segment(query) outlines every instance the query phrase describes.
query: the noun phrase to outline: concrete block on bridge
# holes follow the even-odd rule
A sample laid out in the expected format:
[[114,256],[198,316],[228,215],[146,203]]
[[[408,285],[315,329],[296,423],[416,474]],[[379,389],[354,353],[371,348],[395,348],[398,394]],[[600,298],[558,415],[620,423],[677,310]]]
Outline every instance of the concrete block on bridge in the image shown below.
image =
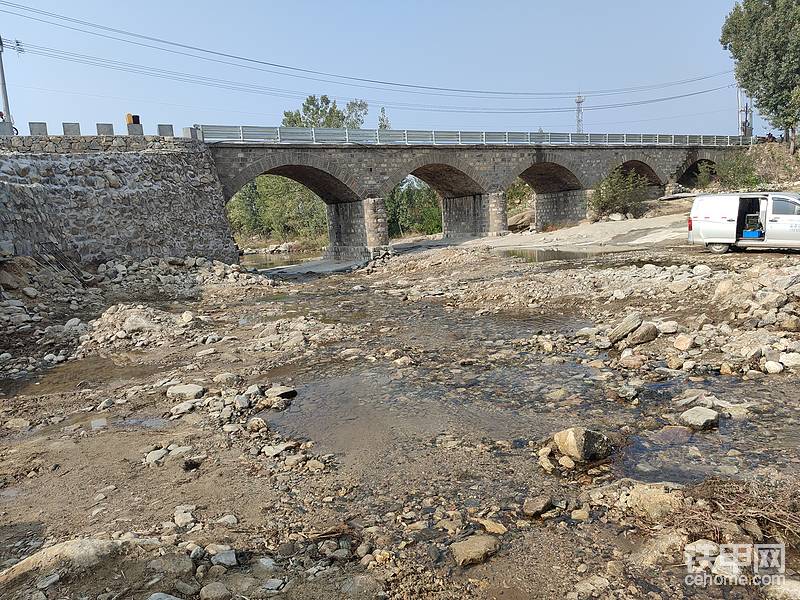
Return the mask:
[[68,136],[81,136],[80,123],[70,122],[63,122],[62,125],[63,135]]
[[169,124],[157,124],[157,135],[164,137],[174,137],[174,132],[173,125]]
[[127,131],[128,135],[133,136],[144,136],[143,128],[142,124],[132,123],[127,123]]
[[97,135],[102,136],[114,136],[114,129],[113,124],[109,123],[97,123],[96,125],[97,131]]
[[47,122],[29,122],[29,130],[31,136],[48,136]]

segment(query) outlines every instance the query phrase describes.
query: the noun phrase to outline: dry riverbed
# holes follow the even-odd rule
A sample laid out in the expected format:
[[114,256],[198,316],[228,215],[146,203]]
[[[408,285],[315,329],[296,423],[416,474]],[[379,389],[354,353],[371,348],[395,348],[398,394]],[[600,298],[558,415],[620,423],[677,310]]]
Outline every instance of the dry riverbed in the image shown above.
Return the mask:
[[[663,246],[623,253],[539,262],[478,247],[438,248],[380,260],[352,273],[277,278],[199,259],[109,262],[84,281],[18,257],[0,266],[0,447],[0,598],[41,600],[61,598],[173,600],[247,598],[798,598],[798,431],[800,348],[800,256],[775,253],[714,256],[690,248]],[[716,544],[786,542],[786,582],[781,586],[687,585],[685,556],[696,558],[697,570],[726,577],[753,575],[727,561]]]

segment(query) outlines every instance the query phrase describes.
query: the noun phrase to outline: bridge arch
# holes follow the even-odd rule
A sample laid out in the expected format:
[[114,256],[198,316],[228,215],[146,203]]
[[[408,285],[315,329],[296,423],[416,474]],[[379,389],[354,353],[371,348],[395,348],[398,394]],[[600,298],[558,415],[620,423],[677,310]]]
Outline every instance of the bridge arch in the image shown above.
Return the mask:
[[423,181],[444,198],[450,198],[470,196],[486,193],[489,187],[488,183],[480,172],[467,162],[459,159],[450,153],[433,152],[428,154],[415,156],[391,172],[380,186],[375,196],[385,197],[408,176],[412,175]]
[[354,179],[354,174],[345,171],[336,164],[311,153],[291,152],[284,154],[266,156],[253,161],[237,172],[235,176],[223,184],[226,201],[247,183],[260,175],[277,175],[291,179],[307,187],[327,204],[335,204],[360,201],[363,197]]
[[532,160],[523,160],[507,171],[500,179],[499,185],[500,189],[506,190],[518,177],[524,181],[537,193],[548,193],[583,189],[585,186],[579,175],[582,171],[579,165],[568,158],[552,152],[537,152]]
[[661,186],[665,183],[654,168],[644,161],[633,159],[635,160],[627,160],[619,165],[618,166],[625,175],[633,171],[648,181],[650,186]]
[[678,168],[674,175],[675,181],[683,185],[692,186],[696,183],[696,179],[699,174],[702,165],[708,165],[715,170],[720,154],[715,152],[704,149],[698,149],[689,153],[685,160]]

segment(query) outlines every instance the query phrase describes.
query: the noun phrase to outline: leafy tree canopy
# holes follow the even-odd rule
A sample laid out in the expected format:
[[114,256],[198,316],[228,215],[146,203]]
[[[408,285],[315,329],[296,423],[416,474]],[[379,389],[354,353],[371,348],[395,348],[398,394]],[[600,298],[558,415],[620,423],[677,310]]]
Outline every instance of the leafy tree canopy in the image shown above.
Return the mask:
[[300,109],[292,111],[285,111],[282,123],[283,127],[319,127],[340,128],[345,127],[355,129],[362,128],[369,106],[365,100],[352,100],[348,102],[343,110],[338,107],[336,100],[332,100],[326,95],[319,96],[312,95],[307,97]]
[[731,54],[736,63],[735,72],[738,83],[753,99],[756,107],[773,127],[790,130],[790,138],[794,141],[796,128],[800,119],[800,3],[796,0],[742,0],[736,4],[727,17],[722,29],[720,42]]

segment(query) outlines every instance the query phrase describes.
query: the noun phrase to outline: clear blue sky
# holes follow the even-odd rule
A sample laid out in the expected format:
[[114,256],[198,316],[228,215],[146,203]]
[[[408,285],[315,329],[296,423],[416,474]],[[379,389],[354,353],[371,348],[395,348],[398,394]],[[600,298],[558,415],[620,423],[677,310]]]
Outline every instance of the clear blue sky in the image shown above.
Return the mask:
[[[331,2],[323,0],[262,1],[152,0],[125,2],[102,0],[14,0],[19,4],[142,34],[282,64],[338,74],[430,86],[484,90],[554,92],[624,88],[674,81],[731,70],[732,62],[718,42],[720,27],[734,0],[628,0],[555,2],[540,0],[367,0]],[[112,122],[122,130],[125,112],[140,113],[146,132],[154,132],[156,123],[173,123],[179,128],[193,123],[279,125],[283,110],[297,107],[308,93],[369,100],[370,114],[364,127],[375,127],[379,107],[385,103],[393,128],[574,131],[574,99],[510,99],[450,97],[349,86],[258,71],[145,48],[0,13],[0,34],[4,39],[64,51],[292,92],[290,97],[235,91],[117,71],[25,53],[19,56],[8,49],[4,55],[13,116],[23,133],[29,121],[47,121],[51,132],[59,131],[61,121],[79,121],[85,133],[93,131],[95,122]],[[634,132],[735,134],[737,118],[735,89],[730,89],[649,105],[584,112],[585,130],[595,132]],[[731,73],[710,79],[662,89],[602,97],[587,95],[585,107],[644,100],[718,87],[735,81]],[[567,107],[571,112],[551,114],[497,114],[482,109]],[[470,114],[424,110],[420,107],[476,107],[483,110]],[[764,133],[765,125],[757,118],[756,133]]]

